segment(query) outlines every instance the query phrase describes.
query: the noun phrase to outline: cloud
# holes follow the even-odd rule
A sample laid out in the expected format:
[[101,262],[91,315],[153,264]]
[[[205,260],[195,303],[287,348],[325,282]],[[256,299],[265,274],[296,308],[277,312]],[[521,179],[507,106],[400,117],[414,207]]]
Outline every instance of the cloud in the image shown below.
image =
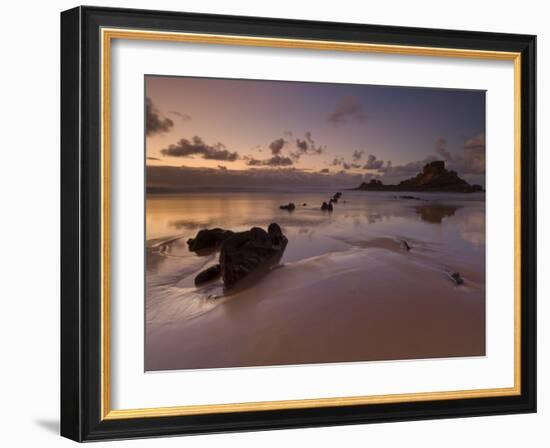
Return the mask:
[[[310,131],[305,132],[305,136],[303,139],[299,138],[294,139],[292,131],[284,131],[284,137],[278,138],[271,142],[268,147],[274,157],[272,159],[262,160],[255,159],[251,156],[248,157],[249,165],[256,166],[271,164],[271,166],[290,166],[289,160],[293,163],[298,162],[303,155],[321,155],[327,147],[316,144]],[[293,150],[288,149],[286,156],[283,152],[291,143],[293,138],[295,145]],[[255,149],[262,153],[260,144]],[[290,139],[289,141],[285,137]],[[280,156],[279,158],[274,156]]]
[[359,122],[365,122],[367,118],[367,114],[363,110],[361,105],[357,98],[349,96],[342,99],[336,106],[334,110],[328,115],[328,121],[336,125],[344,123]]
[[427,156],[426,158],[401,165],[393,165],[389,160],[385,166],[382,166],[377,170],[384,175],[384,179],[391,177],[395,179],[403,180],[407,178],[411,177],[421,172],[424,166],[428,163],[438,160],[435,156]]
[[377,159],[377,157],[371,154],[369,155],[368,155],[366,163],[363,166],[364,169],[377,170],[381,169],[383,166],[384,162],[381,160]]
[[296,145],[298,149],[302,152],[306,152],[308,147],[308,145],[307,141],[298,139],[296,141]]
[[464,148],[480,150],[482,149],[485,150],[485,133],[481,133],[465,141]]
[[188,114],[183,113],[176,111],[169,111],[170,114],[177,116],[182,120],[184,121],[188,121],[192,120],[192,116]]
[[296,144],[296,151],[290,153],[290,157],[296,160],[300,159],[301,155],[320,155],[326,150],[326,146],[317,145],[310,131],[306,131],[304,139],[296,138],[295,142]]
[[283,138],[279,138],[270,143],[269,147],[273,155],[279,155],[284,147],[286,143],[286,142]]
[[440,155],[443,159],[443,160],[448,161],[452,160],[452,156],[450,152],[447,149],[447,142],[445,138],[439,137],[436,141],[435,148],[435,152]]
[[389,160],[385,163],[374,155],[368,155],[367,162],[363,165],[363,169],[376,170],[375,177],[387,184],[393,184],[414,176],[421,172],[423,168],[427,163],[438,160],[435,156],[429,156],[423,159],[411,162],[401,165],[393,165],[391,160]]
[[481,133],[476,136],[467,140],[464,145],[464,151],[463,160],[464,166],[463,168],[466,172],[474,174],[484,174],[486,166],[486,144],[485,133]]
[[344,170],[359,169],[361,168],[361,165],[357,163],[351,163],[343,162],[341,165]]
[[290,166],[294,163],[292,159],[288,157],[276,155],[269,159],[268,159],[266,164],[269,166]]
[[230,152],[221,142],[214,145],[208,145],[199,136],[195,136],[190,140],[184,138],[180,139],[176,144],[172,144],[167,148],[161,150],[161,153],[166,156],[179,157],[190,157],[194,155],[198,155],[205,159],[227,161],[235,161],[239,157],[237,152]]
[[173,121],[166,117],[162,116],[153,103],[151,99],[147,97],[146,100],[146,135],[151,136],[169,131],[174,125]]
[[256,159],[252,157],[248,158],[247,163],[248,166],[264,166],[277,167],[292,166],[295,162],[289,157],[279,155],[275,155],[268,159],[262,160]]
[[[365,151],[354,151],[351,162],[346,161],[344,157],[340,156],[335,156],[331,163],[332,166],[341,166],[345,170],[357,169],[372,170],[381,170],[384,166],[384,161],[377,159],[377,157],[371,154],[367,158],[366,162],[362,166],[359,162],[363,155]],[[388,161],[388,166],[391,166],[391,161]]]
[[480,133],[465,140],[462,149],[462,153],[452,154],[447,148],[447,143],[445,139],[440,137],[436,142],[435,152],[443,158],[447,164],[447,168],[456,171],[459,175],[470,176],[477,176],[485,174],[486,155],[485,133]]
[[414,176],[421,172],[424,166],[428,163],[437,160],[444,160],[448,170],[452,170],[467,181],[475,184],[485,185],[485,133],[480,133],[465,140],[462,146],[462,151],[452,152],[448,149],[448,142],[442,137],[438,138],[435,143],[435,152],[437,156],[433,155],[429,155],[423,159],[400,165],[393,165],[391,161],[387,161],[385,164],[374,155],[369,155],[363,168],[376,170],[383,182],[388,184],[397,183],[403,180]]
[[362,168],[361,164],[356,162],[362,157],[363,151],[354,151],[351,162],[347,162],[344,157],[340,156],[334,157],[331,163],[332,166],[340,166],[344,169],[342,170],[360,169]]
[[362,157],[364,153],[364,151],[362,150],[355,150],[352,155],[353,160],[356,161],[360,160]]
[[335,167],[342,167],[340,173],[347,173],[351,170],[361,168],[375,172],[364,175],[365,179],[375,177],[387,184],[394,184],[417,175],[421,172],[426,164],[438,160],[445,160],[447,169],[456,171],[459,175],[469,182],[485,185],[485,133],[480,133],[464,141],[461,153],[457,154],[451,153],[447,148],[447,141],[442,137],[437,139],[435,143],[435,151],[438,156],[430,155],[422,159],[395,166],[391,160],[385,161],[378,159],[376,155],[369,154],[362,166],[357,163],[364,153],[358,154],[362,151],[354,151],[351,162],[346,161],[344,157],[338,156],[333,158],[331,165]]
[[263,160],[256,159],[252,157],[246,157],[247,163],[245,163],[249,166],[260,166],[264,165]]

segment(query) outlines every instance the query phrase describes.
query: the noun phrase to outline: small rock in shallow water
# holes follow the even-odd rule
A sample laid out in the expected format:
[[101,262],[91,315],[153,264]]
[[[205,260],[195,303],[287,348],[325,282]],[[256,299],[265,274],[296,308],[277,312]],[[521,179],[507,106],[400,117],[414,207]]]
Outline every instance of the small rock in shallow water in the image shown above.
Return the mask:
[[286,205],[282,205],[281,204],[280,209],[289,211],[289,212],[294,210],[295,208],[295,204],[291,202],[290,203]]
[[449,276],[453,279],[457,285],[460,285],[464,283],[464,280],[458,272],[454,272]]
[[196,286],[209,282],[218,278],[221,274],[221,267],[219,263],[215,265],[210,267],[202,271],[195,277],[194,282]]
[[328,203],[324,201],[321,207],[322,212],[323,211],[327,211],[331,212],[333,211],[333,207],[332,202],[329,201]]

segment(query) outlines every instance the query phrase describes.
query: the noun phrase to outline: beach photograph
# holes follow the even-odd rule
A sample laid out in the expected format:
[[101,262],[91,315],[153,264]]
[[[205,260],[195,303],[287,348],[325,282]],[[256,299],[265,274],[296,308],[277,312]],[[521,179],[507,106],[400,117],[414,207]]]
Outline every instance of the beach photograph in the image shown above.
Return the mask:
[[486,91],[480,90],[309,82],[146,75],[144,80],[145,166],[145,371],[154,371],[392,361],[486,356],[485,158]]

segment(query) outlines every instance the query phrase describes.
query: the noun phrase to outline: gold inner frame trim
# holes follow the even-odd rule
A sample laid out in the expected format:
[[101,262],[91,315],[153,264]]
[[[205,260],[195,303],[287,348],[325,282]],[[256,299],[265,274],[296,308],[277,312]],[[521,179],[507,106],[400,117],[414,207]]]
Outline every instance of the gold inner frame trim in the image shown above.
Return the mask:
[[[521,53],[462,49],[361,43],[296,39],[287,39],[190,33],[149,31],[134,29],[101,28],[101,180],[101,337],[100,341],[101,357],[101,403],[100,408],[102,420],[193,415],[236,412],[295,409],[389,403],[510,396],[521,394],[521,262]],[[222,404],[126,409],[111,409],[110,367],[110,145],[110,51],[112,39],[120,39],[266,47],[406,55],[419,56],[446,57],[513,61],[514,67],[514,263],[514,387],[396,394],[252,402]]]

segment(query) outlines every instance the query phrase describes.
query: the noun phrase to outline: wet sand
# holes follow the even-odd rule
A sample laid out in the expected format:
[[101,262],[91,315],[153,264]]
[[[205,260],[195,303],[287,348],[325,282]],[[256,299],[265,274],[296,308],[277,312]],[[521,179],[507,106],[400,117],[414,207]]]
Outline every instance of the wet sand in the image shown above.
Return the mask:
[[[233,198],[198,198],[195,205],[187,198],[185,207],[181,198],[152,198],[150,219],[160,218],[148,224],[145,370],[166,370],[413,359],[441,357],[480,356],[485,355],[485,293],[484,198],[430,196],[423,202],[399,200],[387,195],[355,193],[344,194],[347,204],[338,204],[333,215],[322,214],[315,203],[291,213],[272,209],[273,203],[286,203],[279,197],[267,199],[260,195],[252,197],[254,214],[243,214]],[[289,245],[280,265],[248,288],[226,295],[219,281],[197,288],[193,284],[194,274],[217,261],[217,254],[198,256],[187,251],[185,240],[207,222],[235,230],[279,221],[289,239]],[[448,275],[458,270],[465,279],[465,285],[456,286]],[[220,207],[226,210],[225,225],[216,215]],[[405,238],[412,250],[406,251],[400,242]],[[208,200],[213,201],[210,211],[203,208]],[[201,211],[194,213],[193,206],[199,207]]]

